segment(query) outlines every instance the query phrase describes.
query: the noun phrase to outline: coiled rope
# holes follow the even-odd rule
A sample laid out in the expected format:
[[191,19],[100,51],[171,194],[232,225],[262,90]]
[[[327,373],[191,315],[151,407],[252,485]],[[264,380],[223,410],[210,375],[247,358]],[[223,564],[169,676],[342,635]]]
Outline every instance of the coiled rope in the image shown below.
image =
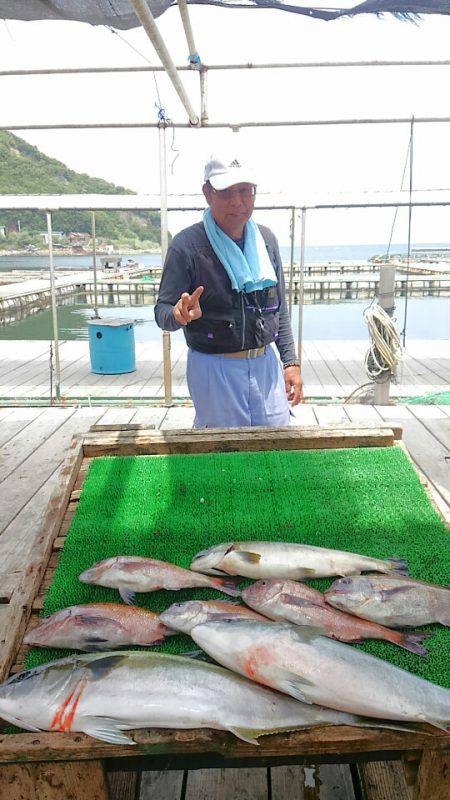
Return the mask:
[[365,365],[368,376],[375,382],[383,382],[395,375],[402,353],[400,338],[394,319],[378,304],[376,297],[369,307],[365,310],[363,315],[364,321],[368,328],[370,339],[370,345],[365,358]]

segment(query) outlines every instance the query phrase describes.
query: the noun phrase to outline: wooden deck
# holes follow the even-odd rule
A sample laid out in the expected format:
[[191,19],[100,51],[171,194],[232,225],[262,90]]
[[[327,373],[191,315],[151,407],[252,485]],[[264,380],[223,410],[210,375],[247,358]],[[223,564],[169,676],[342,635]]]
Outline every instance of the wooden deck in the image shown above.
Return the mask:
[[[141,400],[164,397],[161,341],[136,344],[136,372],[119,375],[97,375],[90,371],[88,341],[65,341],[60,344],[61,374],[61,393],[66,398],[112,398]],[[368,346],[367,341],[311,340],[303,343],[303,373],[306,397],[314,398],[345,399],[359,386],[368,382],[364,366],[364,357]],[[0,340],[0,403],[4,399],[50,398],[49,341],[12,341]],[[392,386],[391,397],[409,397],[442,391],[450,388],[450,340],[411,340],[407,345],[399,371],[397,383]],[[185,375],[187,350],[183,339],[176,335],[171,342],[173,397],[188,397],[188,392]]]
[[[86,432],[93,423],[148,423],[164,429],[187,428],[192,425],[193,409],[189,407],[141,407],[128,408],[23,408],[3,407],[0,412],[0,644],[8,627],[10,601],[21,577],[35,532],[41,521],[73,434]],[[402,763],[395,761],[350,767],[346,765],[322,765],[315,767],[284,766],[272,768],[211,769],[207,770],[132,773],[112,772],[108,775],[111,800],[412,800]],[[294,423],[316,425],[351,421],[377,423],[387,421],[403,426],[405,442],[415,462],[438,492],[443,507],[450,507],[450,406],[413,406],[379,407],[355,405],[304,405],[297,408]],[[57,800],[65,800],[65,795],[59,794]]]

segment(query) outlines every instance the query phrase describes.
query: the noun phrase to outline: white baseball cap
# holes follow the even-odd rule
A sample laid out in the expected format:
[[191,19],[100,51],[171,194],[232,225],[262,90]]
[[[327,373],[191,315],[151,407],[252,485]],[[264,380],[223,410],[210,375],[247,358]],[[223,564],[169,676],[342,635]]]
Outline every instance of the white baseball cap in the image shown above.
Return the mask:
[[230,161],[222,157],[213,155],[208,161],[205,166],[204,177],[204,183],[209,182],[217,190],[222,190],[239,183],[250,183],[256,185],[255,177],[252,172],[248,167],[242,166],[237,158]]

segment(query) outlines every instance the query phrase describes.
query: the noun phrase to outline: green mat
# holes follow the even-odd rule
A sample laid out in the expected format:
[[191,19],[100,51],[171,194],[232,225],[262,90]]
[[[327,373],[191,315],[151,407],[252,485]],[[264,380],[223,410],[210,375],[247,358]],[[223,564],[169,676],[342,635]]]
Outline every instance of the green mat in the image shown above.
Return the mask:
[[[245,453],[97,458],[91,464],[44,607],[45,615],[69,605],[97,601],[121,602],[117,591],[80,583],[77,576],[96,561],[116,555],[149,556],[188,567],[194,553],[221,541],[255,538],[298,542],[349,550],[379,558],[394,557],[408,558],[411,575],[436,583],[447,584],[450,573],[449,533],[431,506],[410,463],[401,450],[392,447],[310,451],[276,451]],[[427,646],[431,655],[425,660],[385,642],[367,641],[360,648],[437,683],[450,687],[449,649],[450,629],[435,625]],[[221,597],[216,591],[199,589],[176,592],[161,591],[137,595],[137,604],[159,612],[172,603],[194,598]],[[67,651],[34,648],[26,656],[26,668],[66,655]],[[158,649],[175,654],[193,649],[192,640],[185,635],[171,637]],[[323,579],[311,583],[322,590],[332,581]]]

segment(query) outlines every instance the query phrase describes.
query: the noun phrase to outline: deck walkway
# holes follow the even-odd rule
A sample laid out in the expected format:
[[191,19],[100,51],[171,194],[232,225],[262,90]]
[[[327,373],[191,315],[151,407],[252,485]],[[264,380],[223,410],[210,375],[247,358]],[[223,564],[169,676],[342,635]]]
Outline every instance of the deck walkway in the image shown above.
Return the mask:
[[[161,341],[136,343],[136,372],[119,375],[97,375],[90,372],[88,341],[65,341],[60,344],[61,376],[61,393],[66,398],[112,398],[141,400],[164,397]],[[345,399],[359,386],[368,382],[364,366],[364,357],[368,347],[367,340],[342,341],[310,340],[303,343],[303,373],[306,397],[314,398]],[[50,398],[49,341],[0,340],[0,403],[9,398]],[[391,397],[408,397],[443,391],[450,389],[450,340],[410,340],[407,345],[399,371],[397,384],[392,386]],[[185,374],[187,350],[181,333],[171,336],[173,397],[188,397]]]
[[[164,429],[185,428],[192,426],[193,409],[189,407],[141,407],[102,408],[0,408],[0,645],[8,626],[10,600],[23,572],[32,541],[48,503],[73,433],[85,433],[93,423],[148,423]],[[348,765],[332,765],[306,768],[293,766],[288,767],[241,769],[156,772],[133,773],[117,772],[109,776],[111,800],[412,800],[401,762],[376,763],[350,769]],[[296,408],[296,424],[317,425],[344,422],[369,422],[392,421],[403,426],[403,438],[414,460],[439,493],[443,503],[450,507],[450,406],[413,406],[379,407],[355,405],[303,405]]]

